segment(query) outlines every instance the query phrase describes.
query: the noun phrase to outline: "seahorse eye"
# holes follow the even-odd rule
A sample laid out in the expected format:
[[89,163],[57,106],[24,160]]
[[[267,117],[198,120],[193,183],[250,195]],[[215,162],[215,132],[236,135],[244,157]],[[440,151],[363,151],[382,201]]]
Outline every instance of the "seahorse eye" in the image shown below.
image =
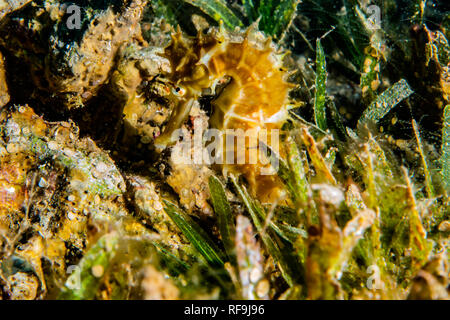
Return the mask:
[[185,95],[186,91],[187,90],[181,87],[177,86],[172,89],[172,93],[177,96],[181,96],[180,97]]

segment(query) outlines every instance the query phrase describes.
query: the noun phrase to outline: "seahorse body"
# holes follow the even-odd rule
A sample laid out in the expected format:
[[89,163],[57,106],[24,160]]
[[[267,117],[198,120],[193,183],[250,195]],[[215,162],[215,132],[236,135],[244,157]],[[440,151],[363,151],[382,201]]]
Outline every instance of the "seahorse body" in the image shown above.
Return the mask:
[[[225,79],[229,79],[228,83],[219,95],[212,103],[214,109],[210,121],[211,126],[223,131],[227,129],[241,129],[245,131],[249,129],[260,130],[265,129],[270,137],[271,130],[280,129],[287,116],[287,106],[288,92],[294,86],[286,81],[287,71],[282,68],[282,56],[276,53],[269,38],[264,44],[249,42],[250,29],[239,39],[228,39],[224,31],[206,34],[201,33],[194,39],[184,39],[180,32],[173,35],[171,44],[164,50],[164,56],[170,61],[172,72],[166,76],[183,91],[179,98],[178,106],[174,111],[165,132],[156,139],[156,144],[165,145],[172,143],[171,136],[173,131],[181,126],[188,114],[193,102],[201,95],[203,90],[209,88],[214,90],[217,84]],[[256,164],[242,164],[224,165],[225,170],[244,175],[250,184],[251,192],[263,202],[273,202],[280,196],[281,184],[276,175],[260,175],[262,163]],[[253,146],[246,144],[247,149]],[[270,138],[267,145],[271,146]]]

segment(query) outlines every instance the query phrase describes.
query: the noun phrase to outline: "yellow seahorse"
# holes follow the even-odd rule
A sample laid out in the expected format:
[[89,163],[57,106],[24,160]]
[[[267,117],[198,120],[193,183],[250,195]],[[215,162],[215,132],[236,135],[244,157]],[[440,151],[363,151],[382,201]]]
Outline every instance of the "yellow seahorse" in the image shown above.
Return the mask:
[[[154,142],[160,146],[166,146],[175,142],[172,134],[186,119],[193,104],[202,94],[205,89],[210,88],[214,92],[217,84],[227,78],[228,83],[212,103],[214,110],[209,122],[211,126],[225,133],[227,129],[241,129],[245,131],[257,133],[264,129],[269,137],[268,146],[272,147],[274,142],[270,140],[272,131],[280,129],[287,117],[288,92],[294,86],[286,81],[288,73],[282,66],[283,55],[277,53],[270,38],[261,43],[250,40],[254,28],[249,28],[246,32],[233,38],[222,29],[214,29],[207,34],[200,33],[194,38],[183,37],[180,30],[172,35],[172,41],[164,50],[163,56],[170,61],[171,73],[166,76],[176,87],[178,102],[164,131]],[[276,201],[282,189],[280,181],[276,174],[265,175],[261,174],[261,169],[268,164],[258,161],[257,165],[249,163],[222,166],[226,171],[244,175],[250,186],[251,193],[263,202]],[[254,148],[247,136],[246,149]]]

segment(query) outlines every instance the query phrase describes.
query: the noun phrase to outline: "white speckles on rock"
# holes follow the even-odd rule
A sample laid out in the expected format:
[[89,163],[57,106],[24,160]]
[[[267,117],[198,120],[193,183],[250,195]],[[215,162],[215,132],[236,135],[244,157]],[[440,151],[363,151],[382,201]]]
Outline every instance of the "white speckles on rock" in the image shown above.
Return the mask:
[[438,229],[439,231],[444,232],[449,232],[450,230],[450,221],[448,220],[444,220],[446,221],[443,221],[439,224]]
[[104,270],[103,266],[99,265],[96,265],[92,267],[91,271],[94,277],[98,278],[102,277],[104,273]]
[[10,188],[6,188],[5,191],[10,195],[14,195],[16,192],[15,188],[13,187],[8,187]]
[[103,162],[99,162],[96,166],[96,170],[101,173],[104,173],[108,171],[108,166]]
[[334,207],[338,208],[341,204],[345,199],[343,191],[340,189],[327,184],[313,184],[311,187],[314,192],[316,192],[323,202],[336,206]]
[[74,213],[73,212],[69,212],[67,215],[67,218],[71,221],[75,219],[76,217]]
[[50,141],[47,145],[50,150],[54,151],[58,149],[58,143],[54,141]]
[[251,272],[250,273],[250,280],[252,283],[256,283],[257,282],[261,279],[263,275],[262,276],[262,271],[258,268],[253,268]]
[[181,191],[182,196],[187,197],[189,194],[189,190],[185,188],[184,187]]
[[18,146],[14,143],[9,143],[8,145],[7,143],[6,149],[8,153],[12,154],[17,152],[18,150]]
[[9,136],[18,136],[21,134],[21,130],[19,124],[13,121],[9,121],[6,126],[6,130]]
[[24,127],[23,129],[22,127],[22,133],[23,135],[28,136],[30,133],[30,129],[28,127]]
[[65,155],[71,158],[74,158],[76,156],[76,152],[73,150],[69,148],[64,148],[63,151]]
[[1,145],[0,146],[0,156],[3,156],[7,154],[7,151],[5,147]]
[[101,203],[101,199],[99,195],[97,193],[94,198],[94,203],[95,205],[99,205]]
[[103,175],[109,171],[108,169],[108,165],[105,163],[101,161],[102,162],[97,163],[92,171],[92,173],[95,178],[99,178],[103,176]]
[[270,289],[270,284],[268,280],[267,279],[263,279],[257,283],[255,290],[258,297],[259,298],[261,299],[267,296],[268,296]]
[[164,208],[163,207],[161,203],[162,202],[156,201],[155,201],[153,205],[153,206],[155,210],[160,211]]
[[41,177],[38,183],[38,186],[42,188],[47,188],[48,186],[48,185],[47,181],[43,178]]

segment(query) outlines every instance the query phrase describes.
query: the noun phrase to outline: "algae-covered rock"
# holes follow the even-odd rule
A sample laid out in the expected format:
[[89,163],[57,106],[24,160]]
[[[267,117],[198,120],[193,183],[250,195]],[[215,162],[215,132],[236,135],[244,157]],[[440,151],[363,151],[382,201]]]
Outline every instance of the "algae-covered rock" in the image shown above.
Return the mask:
[[6,15],[11,12],[15,10],[19,9],[28,3],[32,1],[30,0],[18,0],[12,1],[4,0],[0,0],[0,20]]
[[170,85],[160,81],[158,77],[161,72],[169,69],[169,65],[168,61],[160,56],[161,48],[149,47],[142,47],[135,45],[131,45],[124,48],[121,54],[115,70],[112,74],[107,90],[109,95],[115,98],[113,103],[120,106],[116,108],[121,111],[123,135],[116,142],[122,147],[122,151],[128,153],[138,146],[137,150],[151,149],[153,145],[153,140],[160,134],[162,126],[168,119],[170,112],[170,102],[167,98],[170,94],[172,88]]
[[[194,139],[198,141],[198,132],[203,133],[208,127],[208,117],[197,103],[192,108],[189,114],[190,122],[182,128],[185,133],[186,140],[178,143],[172,148],[169,163],[171,169],[166,181],[173,188],[180,198],[180,203],[190,212],[196,212],[203,216],[212,216],[213,212],[211,207],[207,201],[210,197],[208,182],[209,177],[214,174],[210,166],[205,163],[203,151],[196,143]],[[197,137],[193,136],[197,131]]]
[[[40,285],[33,298],[42,297],[57,286],[66,276],[67,266],[77,263],[85,248],[91,245],[91,240],[95,241],[95,235],[104,225],[127,215],[124,205],[123,194],[125,190],[125,183],[121,175],[107,154],[98,148],[90,138],[79,139],[76,125],[70,122],[48,123],[38,116],[28,106],[21,106],[10,110],[4,108],[0,114],[0,169],[0,228],[2,236],[0,240],[0,258],[3,276],[8,279],[18,272],[28,272],[36,276]],[[18,285],[27,286],[34,281],[14,282],[5,281],[6,295],[17,295]],[[16,267],[16,260],[29,267]]]
[[95,95],[101,85],[107,81],[110,71],[114,64],[114,59],[118,49],[126,42],[134,41],[141,42],[139,19],[146,2],[141,0],[127,1],[118,0],[112,1],[73,1],[72,5],[52,0],[41,0],[32,2],[9,15],[3,20],[0,26],[0,44],[13,55],[21,59],[30,69],[34,83],[38,89],[56,96],[57,100],[67,109],[78,107]]

